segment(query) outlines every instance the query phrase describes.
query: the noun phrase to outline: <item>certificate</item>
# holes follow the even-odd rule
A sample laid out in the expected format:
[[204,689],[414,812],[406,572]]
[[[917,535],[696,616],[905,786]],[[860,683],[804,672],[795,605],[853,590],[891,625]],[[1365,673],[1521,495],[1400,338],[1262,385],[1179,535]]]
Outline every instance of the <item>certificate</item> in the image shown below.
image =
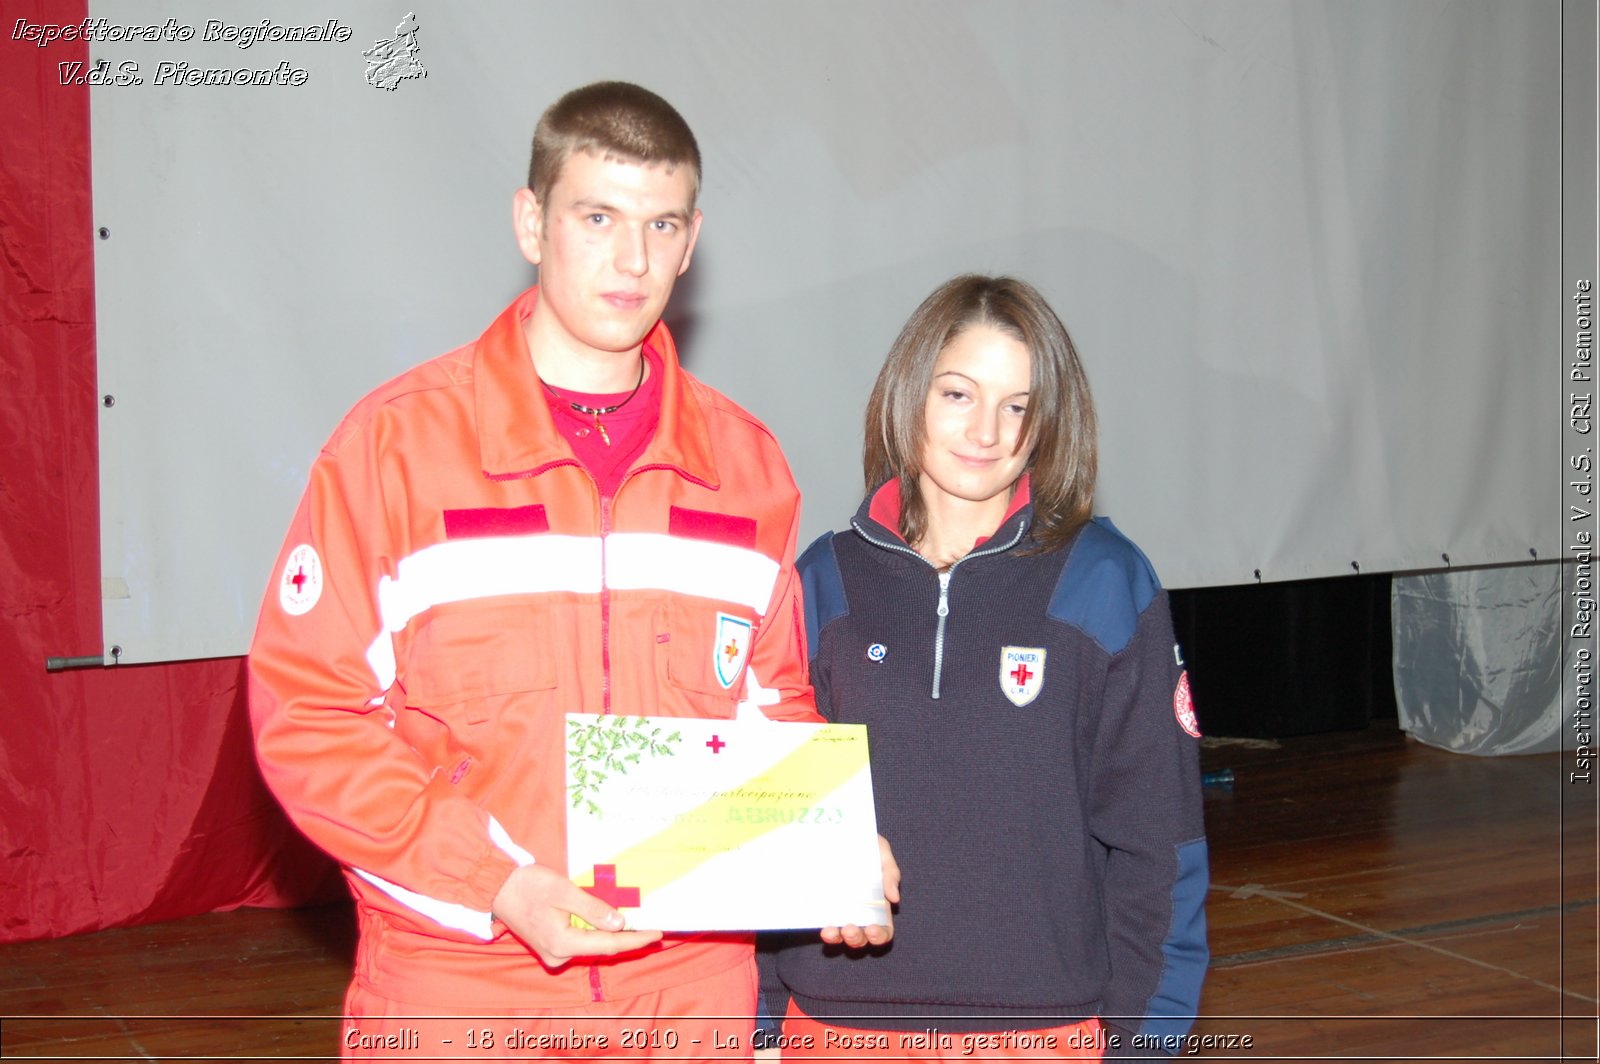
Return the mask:
[[865,726],[851,725],[568,714],[566,723],[568,867],[575,883],[619,909],[630,928],[672,931],[748,930],[887,923]]

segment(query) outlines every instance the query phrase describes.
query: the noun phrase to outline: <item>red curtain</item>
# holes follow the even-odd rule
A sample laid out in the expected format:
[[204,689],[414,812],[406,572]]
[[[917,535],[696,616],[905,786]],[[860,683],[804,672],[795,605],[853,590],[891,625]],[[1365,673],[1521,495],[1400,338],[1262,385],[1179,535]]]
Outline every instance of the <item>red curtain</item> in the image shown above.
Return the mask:
[[246,905],[289,906],[337,896],[333,865],[291,828],[260,781],[250,744],[242,658],[47,673],[46,657],[101,654],[98,539],[97,428],[89,93],[140,90],[61,86],[57,64],[88,59],[84,42],[55,42],[46,47],[11,39],[14,23],[81,23],[87,3],[9,2],[0,42],[0,245],[0,942],[49,937]]

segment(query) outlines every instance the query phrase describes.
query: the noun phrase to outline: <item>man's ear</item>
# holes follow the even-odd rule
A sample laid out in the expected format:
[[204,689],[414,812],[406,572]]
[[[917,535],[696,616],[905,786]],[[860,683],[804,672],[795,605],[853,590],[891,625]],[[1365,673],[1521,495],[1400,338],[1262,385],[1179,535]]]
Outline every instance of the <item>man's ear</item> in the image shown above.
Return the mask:
[[697,207],[694,211],[690,225],[690,234],[684,256],[676,275],[681,278],[688,269],[698,237],[702,221],[702,213]]
[[542,257],[541,246],[543,223],[541,207],[530,188],[521,188],[513,195],[513,216],[514,232],[519,248],[525,259],[535,266],[539,265]]

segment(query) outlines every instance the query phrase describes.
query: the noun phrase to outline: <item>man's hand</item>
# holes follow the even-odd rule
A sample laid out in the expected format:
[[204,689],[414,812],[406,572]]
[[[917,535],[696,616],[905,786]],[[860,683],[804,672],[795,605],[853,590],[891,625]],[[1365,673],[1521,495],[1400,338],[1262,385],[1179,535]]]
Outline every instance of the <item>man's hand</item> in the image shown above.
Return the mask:
[[[851,948],[885,945],[893,939],[892,910],[885,925],[874,924],[863,927],[852,924],[839,927],[823,927],[820,932],[823,942],[831,944],[842,944]],[[878,838],[885,898],[891,904],[900,902],[900,872],[889,844],[880,834]]]
[[[618,911],[549,868],[535,864],[519,868],[507,879],[493,901],[493,914],[550,969],[559,969],[575,957],[613,955],[643,948],[661,939],[661,931],[623,931],[624,919]],[[598,930],[572,927],[570,916],[578,916]]]

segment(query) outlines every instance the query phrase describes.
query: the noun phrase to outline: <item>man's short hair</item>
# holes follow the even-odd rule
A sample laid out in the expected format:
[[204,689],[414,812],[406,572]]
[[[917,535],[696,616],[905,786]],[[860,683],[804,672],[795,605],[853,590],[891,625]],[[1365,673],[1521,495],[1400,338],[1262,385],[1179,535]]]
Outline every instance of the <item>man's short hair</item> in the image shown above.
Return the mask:
[[543,113],[534,134],[527,186],[542,205],[570,155],[580,151],[640,165],[689,166],[692,181],[691,204],[698,193],[702,162],[695,137],[682,116],[665,99],[637,85],[621,81],[597,82],[566,93]]

